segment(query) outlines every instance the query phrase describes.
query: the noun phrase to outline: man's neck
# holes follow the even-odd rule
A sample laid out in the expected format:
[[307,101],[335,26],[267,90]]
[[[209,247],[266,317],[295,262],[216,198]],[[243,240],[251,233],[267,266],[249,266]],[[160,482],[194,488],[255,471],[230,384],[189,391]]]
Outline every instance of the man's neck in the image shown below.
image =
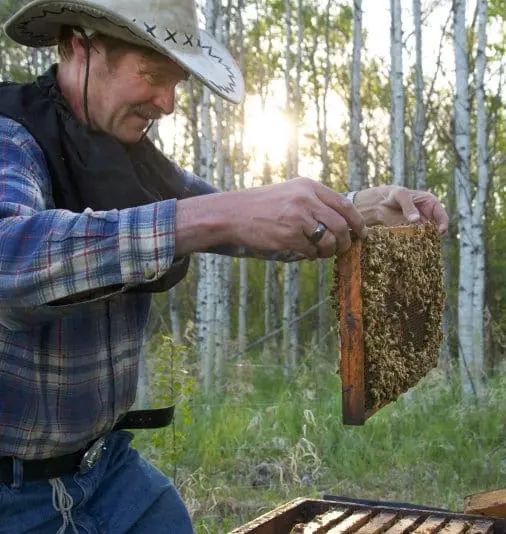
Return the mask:
[[80,84],[80,74],[79,69],[72,64],[71,61],[59,63],[57,66],[56,78],[63,96],[69,105],[75,116],[81,121],[85,123],[87,122],[83,107],[83,85]]

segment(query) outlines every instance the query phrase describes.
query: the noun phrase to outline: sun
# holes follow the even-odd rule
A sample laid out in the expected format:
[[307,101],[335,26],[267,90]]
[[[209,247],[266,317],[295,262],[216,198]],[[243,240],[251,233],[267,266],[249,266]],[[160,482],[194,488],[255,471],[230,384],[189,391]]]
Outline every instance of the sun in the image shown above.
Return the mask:
[[250,160],[249,169],[253,176],[261,176],[266,158],[273,169],[278,167],[286,161],[288,143],[290,138],[291,126],[281,108],[273,103],[269,104],[263,110],[260,97],[254,96],[247,99],[245,110],[244,139],[244,152]]

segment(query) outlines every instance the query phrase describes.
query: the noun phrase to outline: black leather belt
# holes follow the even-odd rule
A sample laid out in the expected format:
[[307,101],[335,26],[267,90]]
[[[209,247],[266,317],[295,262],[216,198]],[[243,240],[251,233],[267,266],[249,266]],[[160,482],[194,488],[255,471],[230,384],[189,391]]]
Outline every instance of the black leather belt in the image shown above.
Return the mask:
[[171,406],[159,409],[137,410],[128,412],[117,422],[113,428],[113,431],[124,429],[150,429],[161,428],[167,426],[172,422],[174,414],[175,406]]
[[[74,453],[41,460],[23,460],[23,480],[27,482],[38,480],[45,480],[76,472],[84,473],[93,467],[100,459],[105,443],[105,438],[100,438],[92,442],[89,446]],[[160,428],[170,424],[174,414],[174,405],[166,408],[151,410],[138,410],[129,412],[115,424],[112,431],[125,429]],[[13,457],[0,457],[0,483],[13,484]]]

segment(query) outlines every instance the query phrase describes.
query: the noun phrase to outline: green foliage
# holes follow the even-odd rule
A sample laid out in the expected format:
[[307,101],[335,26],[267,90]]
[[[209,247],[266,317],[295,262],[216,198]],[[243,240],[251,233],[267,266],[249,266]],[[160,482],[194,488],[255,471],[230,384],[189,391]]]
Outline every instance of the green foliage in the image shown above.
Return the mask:
[[174,456],[174,429],[139,433],[136,438],[138,448],[176,481],[192,514],[198,533],[223,533],[297,496],[320,497],[325,493],[351,497],[402,501],[462,510],[464,495],[501,486],[506,478],[506,455],[504,407],[506,403],[506,375],[498,376],[491,382],[486,398],[479,404],[462,400],[450,381],[437,370],[427,377],[407,396],[380,411],[359,428],[342,426],[339,377],[335,373],[336,355],[308,353],[291,380],[283,379],[281,367],[257,367],[247,362],[236,368],[227,386],[227,394],[224,398],[204,399],[199,391],[194,389],[188,404],[190,418],[176,418],[175,428],[186,440]]
[[[151,342],[152,347],[156,346],[156,350],[150,353],[147,361],[149,374],[152,378],[150,386],[151,407],[160,408],[176,404],[177,408],[177,417],[182,420],[185,425],[191,425],[193,421],[192,414],[189,405],[189,401],[194,391],[195,381],[188,360],[188,350],[185,346],[175,345],[171,338],[165,335],[158,335]],[[185,436],[180,432],[172,428],[171,437],[172,446],[164,460],[171,463],[178,461],[185,443]],[[150,445],[155,448],[164,448],[166,435],[162,433],[155,433]]]

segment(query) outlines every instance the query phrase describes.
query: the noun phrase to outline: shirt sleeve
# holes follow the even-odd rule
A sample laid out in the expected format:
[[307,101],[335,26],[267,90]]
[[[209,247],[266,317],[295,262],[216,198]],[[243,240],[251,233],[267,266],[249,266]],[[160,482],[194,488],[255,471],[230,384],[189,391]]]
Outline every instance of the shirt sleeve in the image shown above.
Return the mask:
[[[248,247],[225,243],[211,247],[204,252],[243,258],[249,258],[285,262],[299,261],[306,258],[303,254],[292,251],[266,251],[254,249]],[[168,160],[169,165],[178,176],[178,182],[183,184],[178,193],[178,198],[182,199],[190,197],[220,192],[219,190],[198,176],[180,167],[172,160]]]
[[51,209],[50,180],[43,153],[33,137],[19,123],[0,117],[0,323],[8,326],[11,322],[8,318],[13,315],[30,315],[36,319],[40,310],[40,317],[54,318],[54,313],[46,315],[52,303],[79,295],[98,294],[104,298],[136,284],[156,280],[168,270],[174,258],[175,242],[175,199],[122,210],[94,211],[87,209],[82,214],[60,209]]

